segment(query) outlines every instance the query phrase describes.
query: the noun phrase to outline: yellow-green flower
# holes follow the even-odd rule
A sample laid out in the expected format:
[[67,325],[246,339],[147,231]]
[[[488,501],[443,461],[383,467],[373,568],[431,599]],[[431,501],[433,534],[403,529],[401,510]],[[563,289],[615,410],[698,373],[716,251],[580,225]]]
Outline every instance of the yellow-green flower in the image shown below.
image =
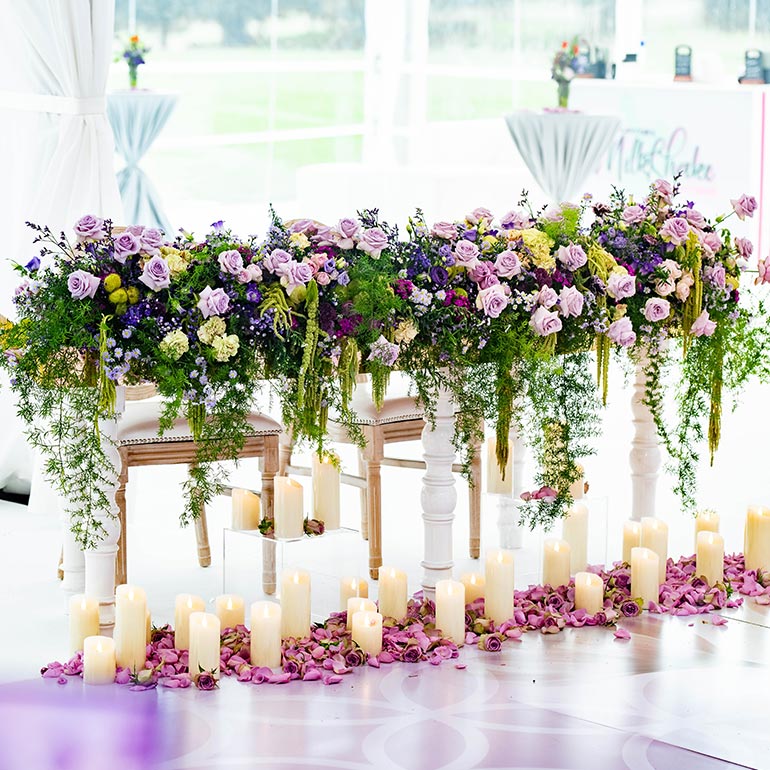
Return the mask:
[[290,243],[298,249],[302,250],[306,249],[310,247],[310,241],[304,233],[293,233],[289,238]]
[[106,276],[104,280],[104,287],[107,293],[111,294],[117,290],[121,285],[121,279],[119,275],[113,273]]
[[216,336],[212,342],[212,346],[214,350],[214,356],[217,361],[227,361],[238,352],[239,344],[239,338],[234,333],[226,336]]
[[[116,305],[125,305],[128,301],[128,295],[126,289],[118,288],[111,292],[110,291],[108,298],[110,302]],[[106,280],[105,283],[106,286]]]
[[135,304],[139,301],[140,297],[139,291],[137,287],[129,287],[126,291],[127,297],[129,304]]
[[187,270],[189,265],[189,252],[179,250],[173,247],[163,246],[160,250],[169,268],[170,274],[172,279],[176,278]]
[[173,360],[178,360],[183,354],[189,350],[189,342],[186,334],[181,329],[177,329],[165,335],[159,346],[161,352]]
[[534,228],[530,228],[519,231],[524,244],[532,254],[532,260],[535,266],[547,270],[552,270],[556,267],[555,259],[551,253],[554,242],[546,233]]
[[198,329],[197,334],[198,338],[205,344],[212,345],[216,337],[224,335],[226,328],[226,323],[220,316],[212,316]]

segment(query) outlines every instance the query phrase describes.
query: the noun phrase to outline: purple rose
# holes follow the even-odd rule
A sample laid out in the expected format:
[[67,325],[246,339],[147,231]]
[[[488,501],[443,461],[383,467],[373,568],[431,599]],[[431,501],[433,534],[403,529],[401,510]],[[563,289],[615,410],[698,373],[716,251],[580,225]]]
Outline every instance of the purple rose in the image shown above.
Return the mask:
[[749,259],[753,253],[753,244],[749,239],[737,237],[734,242],[737,251],[742,258]]
[[149,288],[156,292],[170,285],[170,270],[166,261],[160,256],[154,256],[145,263],[143,273],[138,279]]
[[341,236],[337,243],[340,249],[352,249],[355,244],[354,239],[358,234],[360,230],[359,222],[355,219],[351,218],[343,218],[338,221],[337,230]]
[[757,206],[757,202],[754,197],[743,194],[737,199],[732,199],[731,202],[733,209],[742,222],[746,217],[752,218]]
[[568,246],[560,246],[557,252],[557,258],[569,271],[574,271],[585,265],[587,261],[587,257],[585,252],[579,244],[570,243]]
[[702,213],[694,209],[690,209],[688,208],[685,213],[685,216],[689,224],[698,229],[702,229],[707,225],[706,220]]
[[690,333],[694,336],[711,336],[714,332],[716,328],[716,322],[709,319],[708,311],[704,310],[693,323],[690,329]]
[[499,280],[496,275],[494,265],[490,262],[485,262],[479,261],[470,271],[470,278],[477,283],[482,289],[486,289],[496,284],[499,284]]
[[127,258],[138,253],[141,249],[141,244],[139,238],[127,231],[120,234],[114,241],[114,257],[117,262],[124,264]]
[[144,228],[140,235],[141,245],[144,251],[152,255],[158,253],[161,245],[163,244],[163,234],[158,228]]
[[91,273],[81,270],[75,270],[68,278],[67,285],[71,295],[74,299],[82,300],[88,298],[93,298],[100,284],[100,279]]
[[498,318],[509,303],[509,299],[501,285],[497,284],[481,290],[478,295],[476,301],[476,307],[483,310],[486,316],[493,318]]
[[614,299],[619,300],[633,296],[636,292],[636,285],[635,278],[627,273],[623,272],[613,272],[609,277],[607,285],[607,294]]
[[404,650],[402,657],[402,661],[409,663],[415,663],[420,661],[422,657],[422,651],[418,643],[414,645],[411,645]]
[[559,297],[559,308],[562,315],[566,317],[577,317],[581,315],[584,304],[584,298],[581,292],[575,286],[562,288]]
[[265,258],[263,263],[268,271],[274,273],[279,272],[279,267],[293,260],[292,255],[288,252],[282,249],[275,249]]
[[624,316],[610,324],[607,334],[611,341],[623,347],[629,347],[634,345],[636,341],[636,334],[633,329],[633,326],[630,319]]
[[621,614],[625,617],[635,617],[641,613],[641,609],[638,604],[638,603],[632,600],[627,600],[621,603],[620,610]]
[[511,250],[506,250],[497,255],[495,262],[496,271],[499,276],[505,278],[515,277],[521,273],[521,263],[517,254]]
[[345,665],[351,667],[351,668],[363,665],[366,661],[367,655],[360,649],[354,648],[347,651],[344,656]]
[[671,308],[670,303],[666,300],[658,298],[649,298],[646,303],[643,312],[644,317],[651,322],[659,322],[668,318]]
[[206,691],[216,689],[218,686],[216,679],[211,673],[200,673],[195,679],[195,684],[198,689]]
[[502,642],[500,636],[496,634],[486,634],[481,641],[481,646],[484,651],[491,652],[497,652],[501,650],[502,646]]
[[625,208],[622,214],[622,220],[627,224],[635,224],[643,221],[645,217],[645,213],[642,207],[638,205],[632,205]]
[[531,224],[531,219],[529,215],[520,210],[511,210],[501,218],[501,224],[502,228],[507,230],[512,229],[520,230],[529,228]]
[[212,289],[209,285],[201,291],[197,305],[205,319],[213,315],[222,315],[229,309],[229,298],[222,288]]
[[457,226],[452,223],[444,221],[434,223],[431,229],[431,234],[438,238],[451,240],[457,237]]
[[540,288],[535,298],[536,303],[543,306],[543,307],[550,308],[558,302],[558,294],[549,286],[545,285]]
[[236,250],[228,250],[221,252],[218,256],[218,260],[221,272],[233,275],[237,275],[244,270],[244,265],[242,255]]
[[552,312],[548,310],[543,306],[539,306],[533,314],[530,320],[530,325],[534,331],[539,336],[547,336],[553,333],[559,332],[562,328],[562,322],[557,312]]
[[388,245],[388,236],[378,227],[373,227],[363,231],[361,239],[358,244],[358,249],[369,253],[372,258],[379,258],[382,252]]
[[690,227],[685,219],[678,217],[671,217],[664,222],[660,229],[660,235],[667,241],[675,245],[681,245],[686,241],[690,231]]
[[105,237],[106,233],[103,219],[90,215],[85,215],[78,220],[74,226],[74,230],[79,242],[94,241],[100,240]]
[[470,268],[474,265],[477,260],[479,254],[479,250],[478,246],[470,241],[463,239],[458,242],[455,247],[454,252],[456,264],[464,265]]
[[313,272],[310,264],[293,261],[288,264],[288,269],[285,270],[281,278],[281,283],[285,287],[287,294],[291,294],[297,288],[307,285],[313,277]]

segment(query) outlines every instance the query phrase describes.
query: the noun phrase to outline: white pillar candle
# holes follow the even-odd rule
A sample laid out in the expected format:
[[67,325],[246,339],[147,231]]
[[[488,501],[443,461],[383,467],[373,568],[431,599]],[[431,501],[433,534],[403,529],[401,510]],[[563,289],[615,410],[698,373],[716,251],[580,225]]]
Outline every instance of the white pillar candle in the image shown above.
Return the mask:
[[304,638],[309,635],[311,622],[311,608],[310,599],[311,593],[310,576],[307,572],[298,570],[290,570],[283,572],[281,579],[281,632],[282,638]]
[[696,575],[705,579],[709,586],[724,582],[724,539],[720,534],[710,531],[700,531],[697,536],[696,553]]
[[514,607],[514,560],[512,551],[500,549],[495,549],[487,552],[485,567],[485,616],[498,625],[512,618]]
[[261,666],[271,668],[279,668],[281,664],[282,645],[281,632],[281,608],[278,603],[267,601],[252,603],[250,611],[251,630],[250,637],[250,658],[252,666]]
[[276,477],[274,492],[274,532],[276,538],[293,539],[302,537],[304,533],[304,515],[303,488],[301,484],[287,477]]
[[571,507],[562,521],[562,539],[568,543],[571,549],[570,558],[570,574],[585,570],[587,563],[588,525],[589,512],[587,507],[582,502]]
[[698,534],[703,531],[719,532],[720,522],[720,517],[715,511],[708,510],[697,513],[695,520],[695,542],[697,548]]
[[513,445],[511,441],[508,442],[508,457],[505,469],[505,478],[503,479],[498,465],[496,451],[496,437],[491,437],[487,439],[487,466],[486,471],[487,489],[487,493],[494,494],[498,494],[511,495],[512,491],[513,465]]
[[98,635],[85,638],[83,645],[84,650],[83,661],[83,679],[85,684],[97,685],[110,684],[114,683],[116,672],[115,643],[112,638]]
[[135,672],[144,668],[146,660],[146,625],[147,607],[146,594],[144,590],[138,587],[124,584],[117,587],[116,591],[114,639],[116,660],[118,666],[130,669]]
[[645,547],[634,547],[631,553],[631,597],[636,598],[642,598],[643,608],[647,608],[650,601],[659,602],[659,555],[654,551]]
[[379,567],[378,603],[379,611],[383,616],[401,620],[406,616],[408,600],[407,581],[406,573],[392,567]]
[[588,614],[593,615],[602,610],[604,603],[604,584],[602,578],[597,574],[585,572],[580,572],[575,575],[575,609],[584,609]]
[[658,579],[659,585],[666,581],[666,569],[668,542],[668,525],[664,522],[656,518],[650,517],[643,517],[641,520],[641,547],[651,549],[658,555],[659,561],[659,572]]
[[623,562],[630,565],[631,561],[631,552],[632,548],[641,547],[641,523],[634,520],[626,520],[623,525],[623,537],[622,558]]
[[382,649],[382,629],[383,617],[380,613],[373,611],[359,611],[354,614],[352,624],[352,638],[359,646],[363,651],[373,656],[378,655]]
[[340,472],[327,456],[322,460],[314,453],[312,461],[312,481],[314,518],[324,522],[325,529],[331,530],[340,528]]
[[174,645],[177,650],[185,650],[189,649],[189,618],[191,613],[196,612],[203,612],[205,609],[205,603],[202,598],[189,594],[181,594],[176,596],[175,603],[174,628]]
[[232,489],[232,528],[236,530],[254,530],[258,529],[261,518],[261,501],[259,495],[248,490],[240,489]]
[[340,582],[340,611],[346,611],[348,599],[354,597],[359,597],[368,598],[368,583],[365,579],[357,577],[343,577]]
[[745,533],[745,565],[747,570],[755,570],[759,569],[770,570],[770,508],[753,506],[748,509]]
[[98,636],[100,631],[99,614],[99,604],[96,599],[80,594],[76,594],[69,599],[69,647],[72,654],[82,650],[84,639],[91,636]]
[[244,599],[239,596],[230,594],[227,594],[216,597],[215,601],[215,612],[220,621],[221,629],[234,628],[237,626],[245,624],[245,610]]
[[348,598],[346,611],[347,615],[347,629],[352,630],[352,618],[356,612],[365,612],[363,611],[373,612],[377,612],[377,606],[374,601],[367,598],[357,597]]
[[457,646],[463,646],[465,637],[465,588],[462,582],[450,580],[439,580],[436,584],[436,627],[442,631],[442,637],[453,640]]
[[470,604],[477,599],[484,596],[485,584],[485,579],[482,574],[473,572],[461,574],[460,581],[465,586],[465,598],[466,604]]
[[570,580],[570,564],[571,548],[569,543],[563,540],[549,539],[544,542],[543,559],[543,584],[555,587],[568,585]]
[[583,498],[585,493],[584,467],[579,463],[575,463],[577,471],[578,469],[579,476],[570,486],[569,492],[575,501],[579,500]]
[[221,625],[219,618],[214,614],[203,612],[192,612],[189,618],[189,630],[190,634],[189,647],[189,672],[192,677],[204,672],[213,674],[217,680],[220,676]]

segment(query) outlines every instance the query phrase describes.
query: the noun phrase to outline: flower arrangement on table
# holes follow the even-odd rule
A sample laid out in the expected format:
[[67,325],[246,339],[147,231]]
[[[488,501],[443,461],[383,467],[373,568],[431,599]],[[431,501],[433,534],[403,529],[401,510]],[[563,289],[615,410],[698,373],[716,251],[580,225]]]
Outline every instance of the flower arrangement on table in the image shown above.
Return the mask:
[[558,95],[558,107],[566,109],[568,105],[570,85],[576,74],[576,59],[579,49],[577,38],[574,38],[572,42],[563,41],[561,46],[555,54],[552,62],[551,73],[551,78],[557,83]]
[[125,60],[128,66],[130,88],[134,90],[137,86],[138,74],[138,67],[146,62],[144,57],[151,50],[141,42],[138,35],[132,35],[124,49],[116,60]]

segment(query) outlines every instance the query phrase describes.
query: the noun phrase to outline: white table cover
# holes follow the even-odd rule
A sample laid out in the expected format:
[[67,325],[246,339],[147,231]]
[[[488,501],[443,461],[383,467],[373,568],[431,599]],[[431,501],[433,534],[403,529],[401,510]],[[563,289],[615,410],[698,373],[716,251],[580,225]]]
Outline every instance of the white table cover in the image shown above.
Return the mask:
[[505,116],[507,125],[520,154],[537,182],[555,203],[569,200],[576,195],[584,192],[581,187],[611,143],[620,126],[620,121],[617,117],[570,112],[539,113],[522,111]]
[[175,106],[177,99],[176,94],[136,90],[109,93],[107,99],[107,114],[113,131],[116,148],[127,164],[118,174],[118,182],[126,220],[123,224],[140,224],[163,229],[167,235],[173,236],[173,227],[162,210],[159,197],[149,178],[138,165],[166,123]]

